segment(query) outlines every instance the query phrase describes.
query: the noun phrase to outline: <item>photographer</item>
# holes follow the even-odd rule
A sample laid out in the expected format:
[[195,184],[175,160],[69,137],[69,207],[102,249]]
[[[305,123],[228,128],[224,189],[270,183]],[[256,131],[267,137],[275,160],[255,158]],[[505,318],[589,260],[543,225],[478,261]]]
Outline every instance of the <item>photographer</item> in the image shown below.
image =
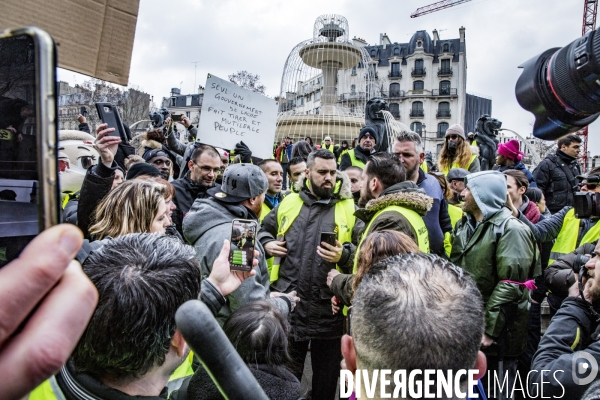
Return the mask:
[[600,343],[598,339],[598,314],[596,310],[600,310],[600,274],[595,274],[596,267],[600,268],[600,245],[596,244],[592,257],[585,265],[584,275],[581,282],[582,294],[578,280],[569,290],[569,297],[565,299],[542,339],[532,362],[532,372],[529,378],[529,383],[532,394],[540,391],[540,387],[543,383],[543,396],[558,398],[563,397],[566,392],[569,399],[580,399],[592,382],[580,382],[588,376],[579,376],[584,370],[583,361],[577,362],[581,357],[581,351],[598,362],[600,358]]

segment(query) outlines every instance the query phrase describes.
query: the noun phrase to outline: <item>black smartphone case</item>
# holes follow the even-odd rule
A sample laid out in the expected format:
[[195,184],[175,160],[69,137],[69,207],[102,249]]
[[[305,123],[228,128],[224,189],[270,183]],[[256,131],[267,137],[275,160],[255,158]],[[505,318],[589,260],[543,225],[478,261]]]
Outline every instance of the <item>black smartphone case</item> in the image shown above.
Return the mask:
[[[120,137],[123,143],[127,143],[127,138],[123,124],[118,111],[117,107],[110,103],[95,103],[96,108],[99,116],[103,123],[107,124],[109,128],[113,128],[116,130],[108,135],[112,136]],[[111,111],[106,111],[105,108],[107,108]]]

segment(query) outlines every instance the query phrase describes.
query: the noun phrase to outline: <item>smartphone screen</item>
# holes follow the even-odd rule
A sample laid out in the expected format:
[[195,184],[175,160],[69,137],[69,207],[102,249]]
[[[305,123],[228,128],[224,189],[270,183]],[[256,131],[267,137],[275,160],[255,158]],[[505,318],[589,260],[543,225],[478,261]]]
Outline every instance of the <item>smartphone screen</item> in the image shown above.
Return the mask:
[[182,117],[182,114],[172,114],[171,117],[172,120],[177,122],[181,121]]
[[249,220],[235,219],[232,223],[229,260],[231,270],[251,271],[254,256],[255,240],[258,229],[258,225],[256,221]]
[[57,138],[56,127],[54,123],[56,114],[54,47],[51,38],[43,32],[45,41],[41,42],[33,27],[0,34],[0,268],[17,257],[21,251],[42,229],[58,221],[59,211],[59,197],[56,154]]

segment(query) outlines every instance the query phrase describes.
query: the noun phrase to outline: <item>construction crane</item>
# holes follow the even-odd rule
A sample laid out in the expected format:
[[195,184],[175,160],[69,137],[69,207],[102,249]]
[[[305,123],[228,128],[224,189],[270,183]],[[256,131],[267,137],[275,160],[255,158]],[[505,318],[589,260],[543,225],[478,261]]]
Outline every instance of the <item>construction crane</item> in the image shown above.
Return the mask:
[[[587,32],[595,30],[596,26],[596,17],[597,13],[598,1],[596,0],[584,0],[584,8],[582,28],[582,36],[584,36]],[[580,157],[583,161],[583,169],[584,173],[587,169],[588,161],[588,128],[587,126],[582,130],[577,133],[582,139],[583,149],[583,153]]]
[[422,7],[418,8],[415,12],[410,15],[411,18],[415,18],[427,14],[432,13],[437,11],[455,6],[460,4],[465,3],[472,0],[444,0]]

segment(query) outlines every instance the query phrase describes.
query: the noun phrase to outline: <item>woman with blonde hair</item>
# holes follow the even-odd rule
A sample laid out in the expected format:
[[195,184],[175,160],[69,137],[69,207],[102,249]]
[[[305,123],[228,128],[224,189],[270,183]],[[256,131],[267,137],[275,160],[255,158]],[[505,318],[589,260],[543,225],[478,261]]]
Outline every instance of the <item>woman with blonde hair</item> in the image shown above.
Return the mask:
[[100,240],[107,237],[113,238],[130,233],[154,232],[164,234],[167,227],[171,225],[168,208],[165,201],[165,195],[166,187],[159,183],[136,179],[125,182],[112,191],[99,203],[94,212],[94,224],[90,226],[89,231],[94,240]]
[[359,247],[356,262],[356,274],[342,274],[335,270],[330,271],[327,278],[327,284],[335,295],[332,301],[332,307],[334,314],[338,311],[340,305],[350,306],[355,292],[359,285],[362,278],[372,265],[388,257],[400,254],[413,253],[420,253],[418,245],[406,234],[398,231],[390,230],[382,230],[370,233],[362,242]]
[[439,171],[446,175],[452,168],[462,168],[467,170],[472,173],[480,171],[480,163],[477,155],[473,154],[469,143],[466,139],[463,128],[459,124],[455,124],[446,129],[445,141],[439,156],[438,165]]

